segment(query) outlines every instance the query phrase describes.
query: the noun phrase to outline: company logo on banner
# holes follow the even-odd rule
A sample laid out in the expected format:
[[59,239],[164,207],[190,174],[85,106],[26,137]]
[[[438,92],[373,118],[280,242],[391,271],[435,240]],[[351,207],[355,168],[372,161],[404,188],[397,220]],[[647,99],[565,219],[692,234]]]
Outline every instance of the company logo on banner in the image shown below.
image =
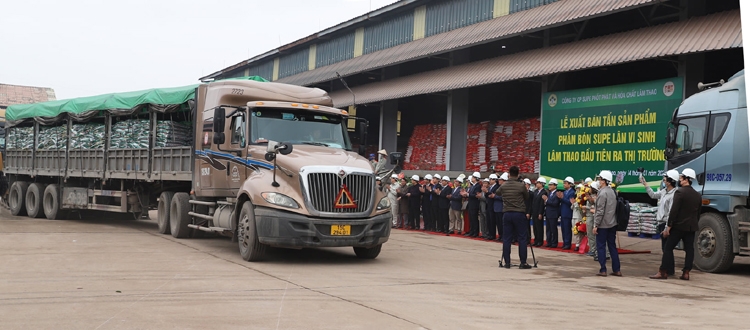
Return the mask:
[[601,170],[611,170],[616,177],[622,191],[645,192],[639,182],[637,168],[642,167],[646,169],[645,176],[648,181],[659,181],[664,172],[664,153],[666,131],[673,112],[682,102],[682,77],[675,78],[623,85],[549,93],[543,94],[542,125],[540,174],[547,177],[562,178],[572,175],[577,181],[597,175]]

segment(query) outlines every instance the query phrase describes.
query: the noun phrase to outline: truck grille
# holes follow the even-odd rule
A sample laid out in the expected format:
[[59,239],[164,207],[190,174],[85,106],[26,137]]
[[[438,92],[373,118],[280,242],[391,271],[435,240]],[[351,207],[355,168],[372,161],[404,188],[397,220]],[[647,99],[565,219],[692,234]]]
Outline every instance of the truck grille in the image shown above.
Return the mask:
[[[312,207],[319,212],[340,213],[361,213],[369,211],[375,191],[374,186],[374,178],[370,175],[352,173],[347,176],[342,180],[334,173],[310,173],[308,176],[308,195]],[[342,184],[346,185],[356,204],[356,208],[335,208],[336,200],[341,189]]]

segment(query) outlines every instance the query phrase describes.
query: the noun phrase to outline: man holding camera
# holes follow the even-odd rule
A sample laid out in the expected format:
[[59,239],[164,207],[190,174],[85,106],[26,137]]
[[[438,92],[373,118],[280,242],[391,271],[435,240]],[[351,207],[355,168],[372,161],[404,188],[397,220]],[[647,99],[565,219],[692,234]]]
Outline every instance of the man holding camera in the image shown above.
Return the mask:
[[521,263],[519,268],[524,269],[528,269],[532,268],[527,262],[528,224],[526,217],[526,201],[529,196],[529,192],[523,182],[519,180],[519,175],[520,169],[516,166],[512,166],[509,171],[510,176],[508,181],[497,189],[496,195],[502,196],[503,208],[504,213],[503,218],[503,260],[505,263],[505,268],[510,268],[511,239],[514,235],[518,238],[519,258]]

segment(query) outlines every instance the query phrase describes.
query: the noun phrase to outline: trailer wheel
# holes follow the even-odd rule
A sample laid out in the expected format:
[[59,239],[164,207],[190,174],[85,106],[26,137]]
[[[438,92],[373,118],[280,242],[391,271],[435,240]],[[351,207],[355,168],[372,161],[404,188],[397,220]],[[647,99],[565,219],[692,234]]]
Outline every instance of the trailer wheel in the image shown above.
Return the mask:
[[61,207],[59,199],[60,196],[59,191],[59,186],[56,184],[51,184],[46,187],[43,196],[43,203],[44,213],[47,219],[52,220],[61,219],[62,213],[60,207]]
[[380,252],[381,252],[382,244],[376,246],[371,248],[355,247],[353,248],[355,253],[358,258],[363,259],[376,259]]
[[709,212],[701,214],[698,225],[699,229],[696,235],[696,242],[694,242],[695,258],[694,264],[699,270],[714,273],[726,272],[731,266],[734,260],[733,243],[730,229],[728,221],[719,214]]
[[245,261],[261,261],[266,252],[267,246],[261,243],[258,238],[253,207],[250,202],[245,202],[242,207],[237,228],[237,235],[240,254]]
[[170,213],[171,205],[174,194],[174,192],[168,191],[163,191],[159,197],[157,219],[158,229],[159,233],[164,234],[170,234]]
[[27,214],[30,218],[42,218],[45,216],[43,206],[43,196],[46,186],[40,183],[32,183],[27,190],[25,197],[25,206]]
[[25,201],[25,197],[29,186],[29,183],[21,181],[17,181],[12,184],[11,189],[9,196],[9,205],[11,210],[11,214],[15,216],[21,216],[26,215]]
[[188,214],[190,210],[189,195],[183,192],[179,192],[174,194],[173,198],[171,202],[169,218],[170,222],[170,230],[173,237],[178,238],[185,238],[189,237],[190,229],[188,226],[191,222],[191,218]]

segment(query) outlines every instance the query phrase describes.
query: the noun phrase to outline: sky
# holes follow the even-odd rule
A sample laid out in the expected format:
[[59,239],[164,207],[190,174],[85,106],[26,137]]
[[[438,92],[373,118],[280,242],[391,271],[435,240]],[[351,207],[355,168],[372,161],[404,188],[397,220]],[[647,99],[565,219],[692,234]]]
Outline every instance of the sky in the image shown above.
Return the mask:
[[198,83],[201,77],[392,3],[397,1],[389,0],[150,0],[109,1],[101,0],[26,0],[20,1],[0,0],[0,83],[54,88],[58,99],[163,87],[183,86]]

